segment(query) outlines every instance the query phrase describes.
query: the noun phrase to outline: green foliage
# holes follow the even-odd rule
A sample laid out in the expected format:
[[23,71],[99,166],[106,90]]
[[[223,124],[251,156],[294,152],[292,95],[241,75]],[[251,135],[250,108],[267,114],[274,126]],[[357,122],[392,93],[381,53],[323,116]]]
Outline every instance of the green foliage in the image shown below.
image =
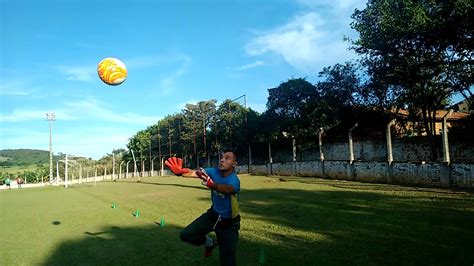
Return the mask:
[[0,161],[0,166],[5,167],[18,166],[41,165],[49,163],[49,151],[29,149],[7,149],[3,150],[0,150],[0,155],[2,159]]
[[393,89],[399,96],[397,106],[406,108],[423,123],[424,130],[432,141],[432,151],[433,157],[437,154],[433,136],[435,135],[435,111],[444,108],[455,93],[460,93],[466,97],[472,95],[471,87],[474,83],[472,30],[474,26],[474,6],[472,1],[466,0],[437,0],[425,1],[403,0],[370,0],[365,10],[356,10],[352,16],[354,20],[352,27],[359,32],[359,38],[353,42],[355,51],[364,57],[364,63],[367,68],[375,87],[379,92],[384,90],[379,86],[385,86],[386,91]]
[[274,127],[275,132],[287,132],[298,137],[305,134],[309,130],[313,130],[312,127],[318,127],[314,122],[317,116],[314,111],[316,106],[319,102],[320,96],[315,86],[304,79],[298,78],[300,79],[291,79],[279,85],[277,88],[269,89],[269,94],[266,112],[270,118],[279,127]]

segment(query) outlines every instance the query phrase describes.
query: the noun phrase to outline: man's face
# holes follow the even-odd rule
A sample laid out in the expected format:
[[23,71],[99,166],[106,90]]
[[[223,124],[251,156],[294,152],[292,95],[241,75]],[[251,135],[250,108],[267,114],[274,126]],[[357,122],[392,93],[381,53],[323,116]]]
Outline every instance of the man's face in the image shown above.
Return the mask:
[[227,152],[222,154],[220,159],[219,166],[219,170],[225,171],[229,170],[233,168],[237,165],[236,159],[233,153],[231,152]]

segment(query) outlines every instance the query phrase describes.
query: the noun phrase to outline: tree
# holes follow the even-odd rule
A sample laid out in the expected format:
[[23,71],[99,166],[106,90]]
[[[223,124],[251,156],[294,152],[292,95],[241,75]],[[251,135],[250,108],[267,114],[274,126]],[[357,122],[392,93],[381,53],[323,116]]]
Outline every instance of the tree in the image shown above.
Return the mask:
[[319,126],[317,122],[318,118],[316,105],[321,98],[315,86],[302,78],[292,79],[282,83],[276,88],[269,89],[269,95],[267,103],[267,109],[265,116],[271,121],[273,121],[274,127],[273,132],[288,132],[297,137],[304,137],[316,131]]
[[435,112],[447,105],[453,94],[460,93],[466,96],[472,95],[471,87],[473,83],[473,45],[472,39],[473,17],[473,2],[469,0],[435,0],[425,1],[403,0],[370,0],[364,10],[356,10],[352,16],[353,20],[352,27],[359,32],[359,39],[353,41],[353,47],[356,52],[364,56],[364,60],[371,71],[373,80],[371,84],[384,86],[386,90],[390,85],[399,96],[398,107],[408,108],[412,114],[418,115],[432,144],[432,156],[434,160],[437,156],[436,145],[434,141],[435,129]]
[[211,125],[211,129],[218,137],[220,142],[218,145],[220,148],[225,147],[230,147],[239,148],[239,150],[244,147],[246,143],[245,120],[245,114],[246,110],[242,105],[237,102],[233,101],[229,99],[226,99],[219,105],[216,111],[216,120]]
[[206,101],[201,101],[196,104],[186,104],[185,108],[183,111],[183,128],[182,137],[185,142],[188,143],[191,148],[192,154],[194,154],[194,158],[199,158],[201,154],[202,156],[206,156],[209,163],[210,150],[211,146],[208,137],[210,130],[210,125],[214,118],[216,111],[216,100],[210,100]]

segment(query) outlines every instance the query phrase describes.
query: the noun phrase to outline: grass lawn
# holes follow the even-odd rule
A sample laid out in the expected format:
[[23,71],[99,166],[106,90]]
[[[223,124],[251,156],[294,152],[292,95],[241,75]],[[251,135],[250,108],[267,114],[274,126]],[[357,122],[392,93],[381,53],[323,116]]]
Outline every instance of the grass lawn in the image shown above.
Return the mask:
[[[472,265],[474,261],[474,193],[470,191],[408,187],[306,178],[287,178],[283,179],[257,176],[240,175],[242,189],[240,199],[242,218],[237,257],[239,265],[257,265],[262,248],[265,255],[265,265]],[[141,184],[134,179],[97,183],[96,188],[92,183],[66,188],[51,187],[0,191],[0,264],[5,265],[105,265],[218,265],[218,251],[209,259],[203,259],[203,247],[195,247],[179,241],[179,231],[205,211],[210,206],[210,192],[198,180],[175,177],[142,178]],[[137,209],[141,212],[138,218],[131,214]],[[158,224],[163,217],[165,221],[165,227]],[[117,204],[117,208],[111,208],[112,201]]]

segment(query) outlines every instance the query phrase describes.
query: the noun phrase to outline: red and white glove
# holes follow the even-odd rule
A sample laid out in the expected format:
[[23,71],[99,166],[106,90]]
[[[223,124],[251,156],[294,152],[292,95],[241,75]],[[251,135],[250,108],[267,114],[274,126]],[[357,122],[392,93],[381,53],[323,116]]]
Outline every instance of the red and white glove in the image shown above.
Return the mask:
[[165,162],[165,165],[175,174],[179,176],[190,172],[190,169],[188,168],[183,168],[182,165],[183,162],[181,158],[174,157],[170,157],[172,158],[168,158]]
[[202,185],[206,186],[211,189],[215,189],[217,188],[217,184],[213,181],[203,168],[200,168],[200,169],[196,171],[196,175],[203,180],[202,183]]

